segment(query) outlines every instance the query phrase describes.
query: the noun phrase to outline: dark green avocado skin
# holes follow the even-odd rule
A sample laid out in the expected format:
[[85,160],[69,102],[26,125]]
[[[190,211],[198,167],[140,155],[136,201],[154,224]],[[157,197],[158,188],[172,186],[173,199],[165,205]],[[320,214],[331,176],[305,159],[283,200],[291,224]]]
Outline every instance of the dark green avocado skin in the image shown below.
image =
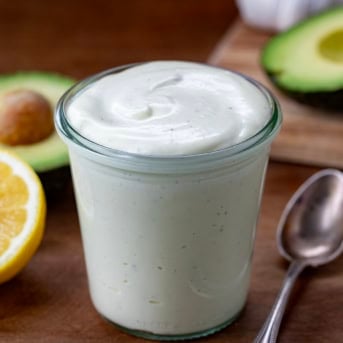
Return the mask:
[[288,90],[288,95],[293,98],[297,101],[303,104],[309,105],[315,107],[336,112],[339,111],[343,111],[343,90],[338,90],[338,91],[327,93],[328,92],[307,93],[289,92]]
[[47,200],[50,202],[60,198],[63,195],[66,188],[71,179],[71,174],[69,166],[64,166],[58,168],[47,171],[37,173],[42,183],[45,193]]
[[328,110],[334,112],[339,112],[343,111],[343,88],[336,91],[328,92],[307,92],[307,93],[291,91],[287,89],[280,87],[278,83],[276,82],[275,77],[271,74],[266,73],[275,86],[285,94],[300,103],[314,107],[323,109]]

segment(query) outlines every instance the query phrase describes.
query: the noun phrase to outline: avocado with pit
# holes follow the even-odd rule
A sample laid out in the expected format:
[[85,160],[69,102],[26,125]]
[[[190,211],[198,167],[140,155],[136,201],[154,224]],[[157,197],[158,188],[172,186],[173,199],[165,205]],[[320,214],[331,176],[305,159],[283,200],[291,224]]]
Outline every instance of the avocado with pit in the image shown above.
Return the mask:
[[61,190],[70,178],[69,161],[67,147],[60,139],[54,128],[53,119],[53,112],[57,102],[63,93],[76,82],[72,79],[62,75],[45,72],[19,72],[0,76],[0,148],[14,152],[31,165],[40,177],[48,197],[53,196]]
[[275,36],[267,43],[262,52],[261,62],[263,67],[272,80],[280,89],[301,102],[311,105],[334,110],[343,110],[343,6],[337,6],[312,17]]

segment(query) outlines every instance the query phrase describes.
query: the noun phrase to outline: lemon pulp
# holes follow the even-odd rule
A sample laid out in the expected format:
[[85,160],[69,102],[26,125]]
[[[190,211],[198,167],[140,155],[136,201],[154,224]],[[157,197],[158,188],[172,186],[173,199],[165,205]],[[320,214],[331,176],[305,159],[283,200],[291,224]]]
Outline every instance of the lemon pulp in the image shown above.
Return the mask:
[[44,228],[46,213],[46,202],[42,186],[38,177],[27,164],[14,155],[5,151],[0,151],[0,283],[4,282],[12,278],[25,267],[37,249],[42,239]]

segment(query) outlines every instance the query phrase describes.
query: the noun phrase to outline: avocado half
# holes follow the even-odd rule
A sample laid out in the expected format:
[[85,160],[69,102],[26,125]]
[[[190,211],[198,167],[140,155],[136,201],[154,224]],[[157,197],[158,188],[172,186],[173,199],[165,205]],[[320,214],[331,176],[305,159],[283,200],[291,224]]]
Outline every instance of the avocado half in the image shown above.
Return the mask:
[[272,38],[263,49],[261,61],[263,67],[271,79],[279,88],[298,100],[307,104],[334,110],[343,110],[343,6],[339,6],[321,13],[306,20],[286,31]]
[[[61,140],[55,130],[46,138],[33,144],[12,146],[0,143],[0,147],[11,151],[15,153],[32,166],[39,176],[48,197],[53,196],[62,189],[70,177],[68,150],[66,146]],[[47,99],[53,111],[57,102],[63,93],[75,83],[73,79],[58,74],[43,72],[19,72],[14,74],[0,75],[0,97],[9,92],[23,89],[37,92]]]

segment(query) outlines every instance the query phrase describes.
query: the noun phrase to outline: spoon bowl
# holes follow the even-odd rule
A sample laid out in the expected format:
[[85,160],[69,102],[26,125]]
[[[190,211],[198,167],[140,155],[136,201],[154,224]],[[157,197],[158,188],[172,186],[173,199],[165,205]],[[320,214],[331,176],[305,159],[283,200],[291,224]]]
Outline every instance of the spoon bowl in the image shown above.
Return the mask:
[[278,247],[282,255],[290,261],[295,260],[302,260],[306,265],[317,266],[324,264],[336,258],[343,251],[343,174],[337,170],[331,169],[327,169],[317,173],[311,177],[300,187],[289,201],[281,217],[277,232],[277,239]]
[[343,250],[343,175],[340,171],[332,169],[325,169],[313,175],[296,191],[286,206],[280,220],[277,232],[277,242],[280,253],[291,262],[283,286],[267,319],[255,340],[254,343],[275,343],[281,323],[292,288],[299,274],[308,266],[315,267],[329,262],[341,254]]

